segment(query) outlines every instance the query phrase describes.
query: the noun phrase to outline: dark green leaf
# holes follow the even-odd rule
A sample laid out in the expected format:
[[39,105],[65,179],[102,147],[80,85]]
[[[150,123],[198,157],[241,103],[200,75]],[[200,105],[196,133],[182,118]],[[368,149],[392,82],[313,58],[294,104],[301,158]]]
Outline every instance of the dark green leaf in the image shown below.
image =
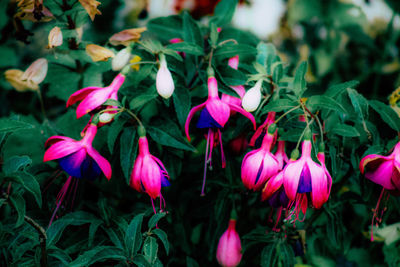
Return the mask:
[[134,262],[137,266],[142,267],[153,267],[153,266],[149,264],[145,256],[141,254],[136,255],[133,259],[133,264]]
[[124,125],[127,120],[123,117],[122,116],[118,116],[118,117],[112,124],[109,128],[107,139],[107,142],[110,153],[113,153],[114,147],[115,144],[118,136],[122,130]]
[[270,101],[263,109],[262,115],[263,114],[264,114],[271,111],[279,112],[293,108],[296,106],[298,106],[298,103],[294,101],[287,99],[277,99],[279,100]]
[[214,17],[210,20],[218,26],[223,26],[226,24],[230,23],[231,20],[235,11],[236,7],[238,3],[238,0],[221,0],[217,5],[214,10]]
[[350,99],[355,111],[358,118],[364,122],[365,120],[365,118],[368,114],[368,103],[366,99],[360,94],[355,90],[350,88],[347,88],[347,91]]
[[195,260],[188,256],[186,258],[186,266],[189,267],[199,267],[199,265]]
[[191,99],[190,95],[189,90],[184,87],[178,86],[177,86],[173,95],[173,98],[175,109],[179,123],[182,127],[184,127],[188,113],[189,113],[191,105]]
[[167,235],[163,230],[159,229],[153,229],[152,232],[153,233],[160,239],[164,246],[167,256],[169,253],[169,243]]
[[349,125],[344,124],[340,124],[338,125],[334,125],[336,126],[332,128],[330,132],[341,136],[348,137],[356,137],[360,136],[360,133],[353,127]]
[[13,131],[28,129],[33,127],[34,126],[30,124],[25,122],[7,119],[5,118],[1,118],[0,121],[0,133],[2,133],[15,132]]
[[238,55],[239,55],[239,57],[243,55],[255,55],[258,51],[253,47],[249,45],[239,44],[234,44],[228,43],[221,46],[218,46],[214,53],[215,58],[216,57],[220,57],[221,59],[228,58]]
[[333,98],[344,92],[349,88],[353,88],[359,84],[359,82],[355,80],[351,80],[353,81],[350,81],[334,85],[329,87],[329,88],[325,93],[324,95],[328,96]]
[[194,55],[200,56],[204,54],[204,52],[202,48],[196,44],[187,42],[179,42],[181,43],[176,43],[168,45],[167,47],[170,49],[178,51],[183,52]]
[[72,262],[67,266],[72,267],[76,267],[93,266],[91,265],[97,262],[102,262],[108,260],[114,260],[125,261],[126,259],[124,255],[123,256],[123,251],[117,248],[112,247],[108,246],[97,246],[91,250],[85,251],[83,254],[79,255],[77,259]]
[[145,257],[149,264],[150,263],[152,265],[154,264],[157,258],[158,249],[158,245],[155,238],[150,236],[146,238],[146,239],[143,246],[143,252]]
[[26,190],[30,192],[34,197],[40,209],[42,205],[42,197],[39,183],[37,181],[36,177],[30,174],[30,173],[19,171],[21,172],[16,172],[12,175],[18,177],[22,182],[22,184]]
[[309,108],[314,112],[318,109],[323,109],[321,110],[327,109],[334,110],[340,113],[346,113],[346,111],[342,105],[338,102],[332,98],[327,96],[321,95],[316,95],[309,97],[306,103]]
[[183,40],[186,42],[192,43],[198,45],[201,49],[203,46],[203,39],[202,34],[200,28],[195,20],[186,12],[184,12],[183,15]]
[[149,230],[150,229],[155,228],[157,224],[160,219],[166,216],[166,213],[165,212],[161,212],[161,213],[154,214],[150,219],[148,223]]
[[130,101],[130,108],[134,110],[142,108],[144,106],[150,101],[156,98],[159,95],[156,93],[151,93],[149,94],[143,94],[138,96],[134,98]]
[[187,142],[180,141],[166,132],[158,128],[150,127],[146,127],[146,129],[151,138],[156,142],[162,145],[168,146],[172,147],[189,151],[195,151],[195,148],[189,144],[185,143]]
[[261,255],[261,259],[260,266],[262,267],[277,266],[278,259],[278,255],[276,253],[276,244],[275,243],[269,244],[263,248]]
[[9,196],[9,199],[15,209],[16,209],[18,217],[17,216],[17,221],[15,225],[15,227],[18,227],[22,225],[23,224],[26,210],[25,209],[25,201],[23,197],[19,194],[13,194]]
[[136,132],[135,128],[131,127],[127,128],[125,128],[122,133],[120,140],[120,161],[122,170],[124,175],[126,179],[127,184],[129,184],[130,174],[132,170],[133,166],[134,159],[136,158],[136,149],[137,145],[135,145],[136,136]]
[[399,116],[393,109],[381,102],[376,100],[370,100],[369,103],[374,110],[381,116],[382,120],[386,122],[391,128],[398,132],[400,131],[400,120]]
[[140,248],[142,243],[142,239],[141,228],[144,215],[145,214],[137,214],[131,221],[126,231],[125,236],[125,244],[128,254],[128,258],[133,258],[137,253],[137,252]]
[[120,102],[118,100],[112,99],[108,99],[102,104],[105,106],[115,106],[120,107],[122,106]]
[[156,33],[158,37],[162,38],[163,40],[168,41],[175,38],[182,38],[182,21],[180,16],[169,16],[167,17],[161,17],[150,20],[147,24],[147,27],[149,31]]
[[3,167],[3,171],[5,175],[8,175],[19,170],[20,168],[24,168],[32,163],[32,160],[27,156],[14,156],[12,157],[11,157],[5,161]]
[[304,92],[306,89],[306,84],[305,75],[307,71],[307,63],[306,61],[302,61],[296,70],[293,83],[293,88],[292,88],[296,96],[301,97]]

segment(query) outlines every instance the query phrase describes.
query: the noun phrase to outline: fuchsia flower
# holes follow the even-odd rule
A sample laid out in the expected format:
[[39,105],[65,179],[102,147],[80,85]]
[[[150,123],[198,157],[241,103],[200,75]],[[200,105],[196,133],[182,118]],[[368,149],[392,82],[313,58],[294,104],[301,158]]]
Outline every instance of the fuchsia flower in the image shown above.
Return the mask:
[[79,118],[101,106],[106,100],[111,99],[118,100],[117,94],[119,89],[122,85],[125,79],[125,75],[119,73],[108,87],[87,87],[77,91],[70,96],[67,102],[67,107],[68,107],[79,101],[81,101],[76,110],[77,118]]
[[295,220],[297,220],[299,215],[300,209],[305,216],[308,205],[308,195],[312,196],[311,197],[312,204],[315,208],[319,209],[328,199],[332,182],[330,176],[327,175],[326,169],[319,164],[313,161],[311,157],[311,153],[312,145],[310,140],[311,136],[310,131],[306,136],[302,144],[302,156],[297,160],[295,160],[299,151],[295,150],[290,160],[283,171],[283,182],[286,194],[295,206],[294,212],[296,216]]
[[276,128],[275,123],[268,129],[268,133],[264,137],[261,147],[246,154],[243,160],[241,168],[241,175],[242,181],[245,187],[252,190],[256,191],[261,189],[264,185],[267,180],[279,172],[279,163],[276,157],[270,152],[273,141]]
[[283,168],[289,160],[286,154],[285,149],[285,141],[280,140],[279,142],[278,140],[278,147],[276,152],[275,153],[275,157],[277,158],[279,165],[279,169],[282,170]]
[[160,196],[160,207],[163,200],[161,193],[161,188],[170,185],[169,178],[168,174],[162,162],[156,157],[150,154],[148,146],[148,141],[144,133],[143,135],[140,135],[139,142],[139,153],[134,164],[133,170],[131,174],[130,186],[139,192],[144,192],[148,194],[151,198],[153,206],[154,212],[156,213],[153,202],[153,200]]
[[97,126],[91,123],[87,128],[83,138],[79,142],[71,138],[62,136],[52,136],[46,141],[45,146],[49,147],[45,153],[43,161],[58,160],[61,168],[71,176],[77,178],[85,178],[91,180],[97,178],[102,171],[108,180],[111,178],[112,171],[109,162],[103,157],[92,147],[92,143],[97,131]]
[[185,132],[188,139],[190,142],[189,129],[190,123],[195,113],[201,110],[199,121],[196,126],[201,129],[207,129],[207,136],[206,134],[207,141],[205,157],[204,173],[202,191],[202,195],[204,195],[204,191],[207,163],[211,166],[212,150],[214,146],[214,140],[219,140],[221,149],[222,167],[224,168],[226,164],[223,151],[221,133],[220,129],[223,128],[229,119],[231,110],[238,112],[250,119],[255,129],[255,120],[253,116],[240,107],[230,103],[226,103],[222,102],[218,95],[218,87],[217,80],[212,75],[208,79],[208,99],[203,103],[192,108],[189,113],[185,125]]
[[[228,104],[232,104],[241,107],[241,99],[244,95],[246,92],[244,87],[242,86],[244,85],[239,85],[237,86],[231,86],[231,87],[240,97],[240,98],[233,96],[225,94],[222,94],[221,99],[224,102]],[[229,59],[228,64],[231,68],[236,69],[238,69],[239,60],[239,56],[237,55]],[[236,112],[232,111],[231,112],[232,115]]]
[[371,154],[364,157],[361,161],[359,167],[362,174],[365,173],[365,177],[373,182],[382,186],[383,187],[377,203],[375,209],[373,209],[373,215],[371,225],[371,241],[374,241],[373,234],[373,228],[374,224],[378,225],[382,220],[382,218],[385,208],[380,211],[380,203],[382,199],[388,199],[389,193],[397,193],[400,189],[400,142],[395,145],[391,154],[387,156],[383,156],[376,154]]
[[383,156],[375,154],[371,154],[364,157],[361,161],[359,167],[362,174],[365,172],[365,177],[377,184],[381,185],[384,189],[389,190],[400,190],[400,142],[395,145],[395,146],[391,154],[387,156]]
[[224,267],[233,267],[238,266],[240,262],[242,257],[242,250],[240,238],[235,228],[236,224],[236,219],[230,219],[228,228],[222,235],[219,240],[217,250],[216,256],[219,264]]
[[271,112],[273,111],[269,112],[268,113],[267,117],[263,124],[258,127],[256,131],[253,135],[250,141],[249,145],[255,147],[260,147],[261,145],[261,143],[266,133],[268,128],[271,124],[275,122],[275,120],[276,112]]

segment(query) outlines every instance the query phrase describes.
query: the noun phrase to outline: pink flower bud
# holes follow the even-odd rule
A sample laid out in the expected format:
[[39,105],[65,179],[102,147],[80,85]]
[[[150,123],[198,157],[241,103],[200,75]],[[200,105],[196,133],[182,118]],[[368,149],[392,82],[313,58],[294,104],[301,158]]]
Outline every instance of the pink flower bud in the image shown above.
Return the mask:
[[219,264],[224,267],[233,267],[238,266],[240,262],[242,257],[242,250],[240,238],[238,234],[235,230],[236,220],[230,218],[228,229],[224,232],[220,238],[218,245],[216,256]]

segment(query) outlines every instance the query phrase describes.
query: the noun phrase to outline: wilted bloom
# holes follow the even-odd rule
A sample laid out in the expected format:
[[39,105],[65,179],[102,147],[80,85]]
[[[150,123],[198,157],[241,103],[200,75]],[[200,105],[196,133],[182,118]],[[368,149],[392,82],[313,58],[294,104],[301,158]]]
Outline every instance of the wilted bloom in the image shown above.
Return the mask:
[[79,0],[79,1],[86,11],[93,22],[95,15],[101,15],[101,13],[97,8],[97,6],[101,4],[99,1],[93,0]]
[[50,221],[51,225],[55,215],[67,193],[71,183],[71,181],[76,184],[75,178],[82,179],[94,180],[103,172],[108,180],[111,178],[112,172],[109,162],[103,157],[92,147],[92,143],[97,131],[97,125],[91,124],[87,127],[83,137],[79,142],[71,138],[62,136],[52,136],[46,141],[45,146],[48,147],[44,155],[44,162],[53,160],[57,160],[61,168],[70,176],[62,188],[57,197],[56,206],[55,210]]
[[112,70],[114,71],[118,71],[123,69],[128,63],[130,59],[131,55],[131,48],[129,47],[127,47],[119,51],[113,59],[112,62]]
[[79,118],[101,106],[106,100],[111,99],[118,100],[117,94],[119,89],[122,85],[125,79],[124,75],[120,73],[114,79],[111,84],[107,87],[87,87],[79,90],[72,94],[69,98],[66,106],[68,107],[79,101],[83,101],[78,105],[76,112],[78,118]]
[[253,135],[249,143],[250,146],[254,146],[257,148],[261,146],[261,143],[266,133],[268,128],[271,124],[275,122],[275,118],[276,112],[271,112],[273,111],[269,112],[268,113],[267,117],[263,124],[258,127],[256,131]]
[[159,95],[164,98],[167,99],[173,94],[175,88],[171,73],[168,68],[166,60],[164,55],[162,53],[160,56],[160,64],[159,69],[157,73],[156,80],[156,88]]
[[380,212],[380,203],[382,199],[387,199],[389,195],[388,193],[398,193],[400,189],[400,142],[395,145],[391,154],[387,156],[383,156],[376,154],[371,154],[364,157],[361,161],[359,166],[362,174],[366,174],[364,176],[373,182],[382,186],[383,187],[375,209],[373,209],[373,214],[371,230],[371,241],[373,241],[373,234],[372,232],[374,224],[378,225],[382,220],[383,213],[384,209]]
[[139,41],[140,37],[141,37],[141,33],[147,30],[147,28],[143,27],[141,28],[133,28],[124,30],[113,35],[109,38],[110,43],[115,46],[118,45],[123,45],[128,46],[130,43]]
[[[238,85],[236,86],[231,86],[231,87],[240,97],[241,98],[237,97],[226,94],[222,94],[221,99],[223,102],[236,105],[240,107],[242,102],[242,99],[246,92],[243,86],[242,85]],[[238,68],[239,60],[239,56],[237,55],[229,59],[228,64],[231,68],[236,69]],[[232,111],[231,110],[231,114],[233,114],[236,112]]]
[[23,72],[17,69],[10,69],[5,72],[5,77],[8,82],[18,91],[22,92],[28,90],[39,90],[39,85],[45,78],[47,74],[48,66],[48,61],[44,58],[40,58],[35,61]]
[[16,69],[10,69],[6,71],[5,72],[5,78],[17,91],[22,92],[29,90],[38,90],[39,88],[38,84],[37,84],[30,80],[22,80],[23,71]]
[[252,88],[247,91],[243,97],[242,101],[242,105],[245,110],[249,112],[251,112],[255,111],[258,107],[261,101],[261,92],[262,80],[260,80],[256,82],[256,83]]
[[236,219],[230,219],[228,228],[222,235],[219,240],[217,250],[216,257],[219,264],[224,267],[233,267],[238,266],[240,262],[242,257],[242,250],[240,238],[235,228],[236,224]]
[[204,173],[202,191],[202,195],[204,195],[204,190],[206,175],[206,170],[208,162],[211,166],[212,151],[216,139],[220,144],[221,149],[222,167],[224,168],[226,164],[223,152],[221,133],[220,129],[224,127],[230,116],[230,111],[233,110],[238,112],[250,119],[255,129],[255,120],[252,115],[236,105],[222,102],[218,95],[218,86],[217,81],[213,75],[208,78],[208,99],[203,103],[191,109],[188,115],[185,125],[185,132],[188,139],[190,142],[189,129],[190,122],[196,112],[201,110],[200,118],[196,126],[201,129],[207,129],[207,141],[205,157]]
[[20,19],[23,20],[29,20],[35,22],[47,22],[53,19],[54,17],[52,13],[43,5],[43,0],[40,1],[36,0],[18,0],[18,11],[15,15],[15,17]]
[[275,123],[269,127],[268,132],[264,137],[264,139],[260,148],[247,153],[242,162],[241,169],[241,175],[242,181],[245,187],[252,190],[256,191],[261,189],[264,185],[267,180],[276,174],[279,170],[279,163],[275,156],[270,152],[273,141],[276,128]]
[[56,26],[50,32],[48,36],[48,48],[51,48],[61,46],[63,42],[63,36],[60,28]]
[[148,146],[148,142],[144,132],[143,134],[140,134],[139,141],[139,152],[134,165],[130,180],[130,186],[139,192],[144,192],[148,194],[151,198],[154,209],[153,199],[160,197],[160,207],[163,200],[161,193],[161,188],[170,185],[168,173],[163,164],[158,158],[150,154]]
[[310,140],[311,138],[311,133],[309,129],[305,136],[305,139],[302,144],[302,154],[300,158],[296,160],[298,153],[296,149],[294,153],[293,152],[290,160],[283,171],[283,179],[285,191],[288,197],[292,201],[291,203],[295,205],[294,212],[296,221],[299,217],[300,210],[305,215],[308,205],[308,196],[310,196],[312,204],[315,208],[319,209],[328,199],[330,191],[331,182],[326,174],[325,169],[319,164],[313,161],[311,157],[311,153],[312,145]]
[[115,56],[115,54],[110,50],[101,46],[93,44],[88,44],[86,47],[86,52],[91,58],[94,62],[101,61],[108,61],[109,58]]

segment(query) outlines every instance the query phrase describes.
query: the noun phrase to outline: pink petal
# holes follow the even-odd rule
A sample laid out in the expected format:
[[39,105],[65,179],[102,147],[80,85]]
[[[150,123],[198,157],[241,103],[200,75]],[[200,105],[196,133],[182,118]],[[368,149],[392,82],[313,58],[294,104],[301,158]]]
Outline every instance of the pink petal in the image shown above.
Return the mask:
[[87,147],[87,152],[96,162],[108,180],[110,180],[110,179],[112,175],[112,171],[110,163],[94,149],[91,147]]
[[160,194],[161,188],[161,171],[157,164],[151,157],[147,156],[145,156],[143,160],[142,182],[147,194],[153,199],[157,198]]
[[75,141],[59,141],[48,148],[44,155],[44,159],[43,160],[44,162],[53,160],[61,158],[71,154],[77,151],[82,148],[81,144],[79,142]]
[[168,173],[165,167],[161,161],[162,160],[160,160],[156,157],[152,155],[150,155],[153,160],[157,162],[162,171],[166,172],[164,174],[164,175],[169,178]]
[[254,189],[256,177],[261,166],[262,162],[264,158],[264,154],[262,150],[258,149],[259,150],[255,150],[248,153],[243,160],[241,167],[241,178],[243,183],[246,188],[250,189]]
[[311,194],[313,206],[318,209],[325,203],[328,198],[328,183],[326,178],[325,171],[322,166],[312,161],[312,159],[308,159],[307,161],[307,165],[310,171],[311,177],[311,182],[312,190]]
[[229,106],[231,109],[240,113],[246,117],[252,122],[254,129],[255,131],[256,127],[256,123],[253,115],[250,113],[246,111],[242,108],[238,106],[233,105],[229,105]]
[[213,98],[206,101],[206,106],[207,110],[211,116],[217,123],[223,127],[224,127],[230,116],[230,109],[228,105],[220,100],[219,98]]
[[186,120],[185,125],[185,131],[187,139],[190,141],[191,137],[190,139],[189,132],[189,128],[190,122],[196,112],[202,109],[206,104],[207,103],[203,103],[199,105],[192,108],[189,113]]
[[394,169],[393,170],[392,176],[391,179],[393,184],[395,185],[396,189],[400,191],[400,169],[398,165],[396,164]]
[[66,107],[68,107],[79,101],[80,101],[87,97],[87,95],[96,90],[100,90],[104,88],[98,87],[87,87],[82,89],[81,89],[72,94],[67,101]]
[[395,187],[392,182],[392,175],[395,170],[394,166],[393,161],[388,161],[380,160],[381,164],[380,163],[379,167],[374,170],[369,171],[369,170],[366,171],[365,176],[367,178],[373,182],[382,186],[386,189],[391,190],[395,189]]
[[46,148],[52,145],[53,144],[58,142],[61,141],[75,142],[77,141],[73,139],[68,137],[62,136],[53,136],[49,138],[48,138],[46,142],[45,141],[45,146]]
[[[389,160],[387,157],[375,154],[371,154],[366,156],[361,160],[359,165],[360,171],[363,174],[365,171],[365,167],[369,164],[371,165],[367,168],[374,170],[380,166],[377,165],[380,165],[382,160]],[[379,161],[376,161],[377,160]]]
[[262,199],[262,201],[269,199],[282,185],[283,183],[283,172],[281,171],[269,179],[265,185],[261,195]]
[[134,165],[132,173],[131,172],[130,186],[134,188],[136,191],[141,192],[142,192],[141,178],[141,174],[143,166],[143,156],[139,155],[136,159]]
[[295,200],[298,187],[300,179],[300,176],[303,169],[305,163],[304,160],[300,159],[298,160],[293,162],[289,162],[283,171],[284,172],[283,177],[283,182],[286,194],[290,200]]
[[259,178],[255,186],[256,191],[257,190],[261,189],[261,188],[267,180],[279,172],[279,164],[277,160],[274,155],[269,152],[265,154],[263,161],[263,169]]
[[78,106],[76,110],[77,118],[79,118],[83,116],[103,104],[106,100],[110,98],[110,95],[112,91],[112,88],[104,88],[101,90],[99,90],[91,92]]

